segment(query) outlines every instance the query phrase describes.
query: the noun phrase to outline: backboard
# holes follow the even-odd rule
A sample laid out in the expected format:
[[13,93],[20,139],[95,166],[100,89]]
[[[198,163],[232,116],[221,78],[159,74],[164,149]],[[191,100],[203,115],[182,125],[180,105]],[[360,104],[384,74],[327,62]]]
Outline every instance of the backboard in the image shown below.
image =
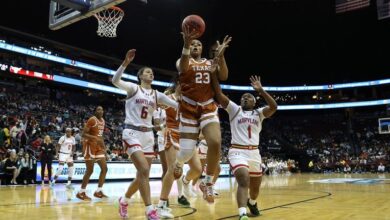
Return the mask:
[[103,10],[105,10],[111,7],[126,1],[127,0],[51,0],[50,4],[49,21],[49,28],[52,30],[57,30],[76,22],[89,17]]
[[390,134],[390,118],[380,118],[378,119],[379,127],[379,134]]

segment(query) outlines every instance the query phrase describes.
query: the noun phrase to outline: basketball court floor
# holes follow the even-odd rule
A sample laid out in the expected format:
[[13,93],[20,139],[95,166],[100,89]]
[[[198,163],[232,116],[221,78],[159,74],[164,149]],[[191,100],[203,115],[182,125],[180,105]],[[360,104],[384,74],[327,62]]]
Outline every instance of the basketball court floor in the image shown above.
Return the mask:
[[[264,176],[261,188],[261,196],[258,201],[262,211],[262,216],[250,219],[390,219],[390,174],[297,174],[296,175]],[[0,187],[0,219],[26,219],[30,220],[41,219],[119,219],[115,202],[125,191],[129,182],[111,182],[104,185],[104,192],[111,197],[103,200],[95,199],[89,202],[80,201],[74,196],[80,185],[75,183],[75,190],[67,190],[63,184],[58,184],[52,189],[47,186],[8,186]],[[196,198],[191,198],[192,208],[186,208],[178,207],[173,197],[170,201],[176,219],[238,219],[235,199],[235,192],[237,185],[234,178],[221,178],[217,183],[216,189],[221,193],[212,206],[202,200],[200,192]],[[144,210],[139,194],[136,194],[128,208],[130,219],[144,219]],[[161,185],[161,181],[151,181],[151,190],[154,203],[158,202]],[[91,184],[88,189],[88,195],[92,196],[97,184]],[[177,192],[175,185],[172,193],[176,198]]]

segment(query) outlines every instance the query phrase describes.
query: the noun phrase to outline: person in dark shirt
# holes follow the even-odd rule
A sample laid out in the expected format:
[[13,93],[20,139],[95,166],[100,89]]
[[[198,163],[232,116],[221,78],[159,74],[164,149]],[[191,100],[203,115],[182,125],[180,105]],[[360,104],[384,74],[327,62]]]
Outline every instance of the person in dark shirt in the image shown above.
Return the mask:
[[19,175],[19,171],[17,161],[17,155],[15,150],[12,150],[8,159],[6,160],[5,165],[5,171],[8,173],[13,175],[13,177],[11,181],[11,184],[17,184],[16,179]]
[[52,164],[53,156],[56,152],[54,145],[52,143],[51,139],[49,135],[46,135],[40,149],[41,151],[40,160],[41,158],[41,171],[42,185],[44,185],[44,177],[46,165],[48,170],[48,175],[49,183],[51,182],[52,174]]

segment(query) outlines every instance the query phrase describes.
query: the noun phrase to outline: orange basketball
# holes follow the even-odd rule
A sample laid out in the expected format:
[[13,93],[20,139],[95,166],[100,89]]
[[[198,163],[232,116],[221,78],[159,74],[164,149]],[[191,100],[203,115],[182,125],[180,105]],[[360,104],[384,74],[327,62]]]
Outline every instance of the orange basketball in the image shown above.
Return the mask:
[[205,23],[203,19],[200,16],[196,15],[190,15],[186,17],[185,17],[182,23],[182,29],[184,32],[184,28],[187,26],[189,28],[190,32],[195,31],[197,33],[195,37],[198,38],[202,36],[205,30]]

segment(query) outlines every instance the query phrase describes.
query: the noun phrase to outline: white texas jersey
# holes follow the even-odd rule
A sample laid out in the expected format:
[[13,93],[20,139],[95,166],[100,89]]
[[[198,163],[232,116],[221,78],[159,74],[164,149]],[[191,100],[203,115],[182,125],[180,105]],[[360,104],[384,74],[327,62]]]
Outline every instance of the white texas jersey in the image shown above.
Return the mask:
[[75,138],[73,136],[69,137],[69,138],[64,135],[59,139],[58,144],[60,144],[60,149],[59,153],[63,153],[68,154],[72,152],[72,148],[76,143]]
[[157,106],[157,91],[150,89],[145,89],[138,86],[134,94],[126,100],[125,109],[126,113],[125,124],[129,124],[135,126],[140,126],[144,127],[153,128],[152,119],[153,113]]
[[241,107],[230,100],[226,110],[229,115],[232,139],[231,144],[239,145],[243,145],[258,146],[259,142],[260,133],[262,129],[262,121],[266,118],[263,114],[263,108],[256,109],[252,111],[243,111]]
[[[153,114],[153,118],[155,119],[159,119],[160,121],[160,126],[161,124],[165,126],[166,124],[166,113],[165,109],[163,109],[159,107],[159,108],[156,109]],[[165,129],[162,130],[157,132],[157,135],[162,136],[164,136],[164,131]]]

